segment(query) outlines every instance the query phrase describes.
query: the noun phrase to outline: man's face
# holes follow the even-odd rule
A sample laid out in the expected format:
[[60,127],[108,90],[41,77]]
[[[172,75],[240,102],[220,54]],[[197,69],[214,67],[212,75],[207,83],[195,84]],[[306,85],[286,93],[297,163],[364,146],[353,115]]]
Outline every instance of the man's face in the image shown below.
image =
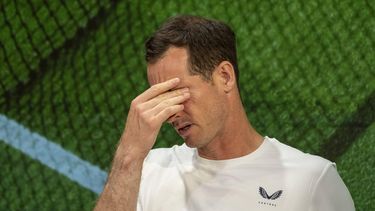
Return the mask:
[[168,123],[169,121],[188,146],[200,148],[208,145],[213,140],[216,138],[220,138],[226,115],[225,103],[223,95],[224,95],[218,86],[215,85],[215,80],[211,81],[204,81],[200,75],[191,75],[188,70],[188,57],[187,50],[183,48],[170,47],[161,59],[154,64],[149,64],[147,70],[148,79],[151,86],[155,84],[160,83],[173,78],[180,78],[181,81],[175,89],[188,87],[190,91],[190,98],[184,102],[184,110],[169,118]]

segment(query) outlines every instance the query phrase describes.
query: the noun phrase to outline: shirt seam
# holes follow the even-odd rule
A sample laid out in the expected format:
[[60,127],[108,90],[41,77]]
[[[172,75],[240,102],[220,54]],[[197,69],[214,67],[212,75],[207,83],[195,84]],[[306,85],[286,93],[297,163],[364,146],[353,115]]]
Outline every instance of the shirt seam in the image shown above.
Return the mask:
[[313,200],[318,187],[318,186],[323,178],[326,174],[328,170],[333,164],[333,166],[336,165],[332,162],[328,163],[327,163],[323,169],[314,186],[310,197],[309,209],[307,210],[312,211]]

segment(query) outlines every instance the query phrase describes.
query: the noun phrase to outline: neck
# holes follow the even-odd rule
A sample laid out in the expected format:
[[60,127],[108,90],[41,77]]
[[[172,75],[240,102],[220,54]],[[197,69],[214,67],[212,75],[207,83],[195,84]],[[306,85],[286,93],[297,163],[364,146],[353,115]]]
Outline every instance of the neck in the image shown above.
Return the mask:
[[200,156],[207,159],[218,160],[230,159],[240,157],[249,154],[257,149],[261,145],[263,141],[263,137],[252,127],[247,117],[244,109],[241,102],[236,106],[230,106],[231,114],[232,115],[228,115],[228,118],[220,134],[212,140],[205,147],[198,148],[198,152]]

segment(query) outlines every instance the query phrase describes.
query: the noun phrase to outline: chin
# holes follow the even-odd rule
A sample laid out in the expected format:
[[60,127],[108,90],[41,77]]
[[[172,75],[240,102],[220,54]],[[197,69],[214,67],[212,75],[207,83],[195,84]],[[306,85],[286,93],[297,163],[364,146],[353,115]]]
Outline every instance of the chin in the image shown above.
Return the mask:
[[200,148],[205,146],[204,141],[201,139],[195,139],[192,137],[188,137],[184,139],[184,141],[187,146],[191,148]]
[[189,139],[184,139],[185,144],[189,147],[192,148],[196,148],[196,144],[195,143],[188,140]]
[[193,140],[193,139],[189,137],[190,138],[185,138],[184,141],[187,146],[191,148],[197,148],[199,147],[199,143],[198,145],[197,140]]

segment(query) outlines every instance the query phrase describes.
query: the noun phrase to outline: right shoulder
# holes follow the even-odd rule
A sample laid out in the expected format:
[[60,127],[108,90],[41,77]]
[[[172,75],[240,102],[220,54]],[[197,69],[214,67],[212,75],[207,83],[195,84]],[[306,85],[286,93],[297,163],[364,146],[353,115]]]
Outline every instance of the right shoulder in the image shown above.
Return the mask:
[[150,166],[155,166],[162,167],[166,168],[171,167],[178,165],[183,165],[192,162],[194,154],[195,154],[195,150],[196,149],[187,147],[185,144],[181,144],[183,145],[174,145],[173,147],[167,148],[162,148],[152,149],[149,153],[144,161],[144,168]]

